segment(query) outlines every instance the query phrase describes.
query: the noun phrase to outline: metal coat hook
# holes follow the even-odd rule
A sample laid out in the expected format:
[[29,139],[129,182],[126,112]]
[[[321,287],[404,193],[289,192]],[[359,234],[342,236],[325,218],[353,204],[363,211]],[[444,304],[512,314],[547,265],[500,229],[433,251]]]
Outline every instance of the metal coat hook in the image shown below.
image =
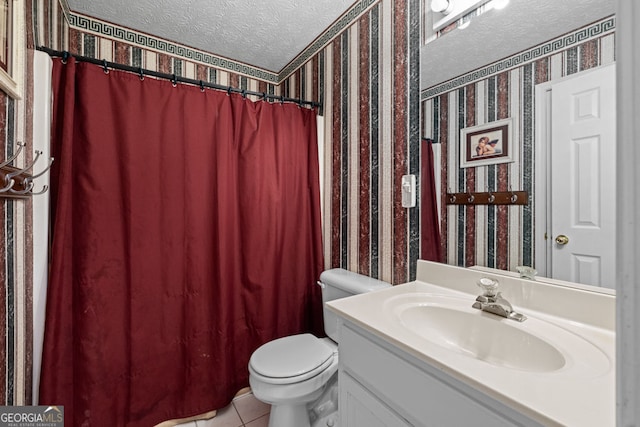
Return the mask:
[[0,164],[0,168],[4,167],[8,165],[14,161],[12,160],[15,160],[21,152],[23,148],[26,144],[22,143],[23,142],[18,142],[17,144],[18,148],[15,154],[6,161],[4,163]]
[[467,200],[469,203],[473,203],[475,199],[475,196],[470,192],[466,193],[468,194],[468,198]]
[[510,199],[511,203],[516,203],[518,199],[518,195],[513,192],[510,185],[509,186],[509,191],[511,194],[511,195]]
[[492,193],[487,186],[487,191],[489,195],[488,198],[488,203],[494,203],[495,199],[495,195],[493,194]]
[[[13,179],[9,179],[7,184],[5,187],[1,188],[0,189],[0,194],[9,191],[13,186],[15,182]],[[6,175],[5,177],[5,182],[7,182]]]
[[23,181],[23,186],[26,188],[23,190],[14,190],[12,187],[9,191],[14,194],[17,195],[24,195],[28,193],[33,190],[34,184],[33,182],[29,182],[25,181]]
[[35,179],[45,174],[52,166],[54,159],[55,158],[51,157],[50,156],[48,164],[45,169],[38,173],[38,174],[25,178],[25,182],[31,182]]
[[39,158],[42,153],[42,151],[35,151],[36,155],[34,159],[30,165],[21,170],[18,170],[9,174],[5,176],[5,183],[7,179],[13,179],[13,178],[23,174],[27,171],[33,168],[33,167]]
[[24,167],[14,167],[11,164],[20,154],[25,146],[22,142],[17,143],[18,148],[15,154],[5,161],[0,164],[0,182],[4,180],[4,185],[0,190],[0,197],[9,198],[26,198],[35,195],[42,194],[47,191],[49,187],[45,184],[39,192],[32,192],[35,185],[34,180],[49,171],[53,163],[54,159],[50,158],[47,166],[41,171],[34,175],[27,173],[33,169],[36,163],[42,155],[42,151],[36,150],[34,157],[30,164]]
[[38,192],[32,192],[31,195],[39,195],[43,194],[47,191],[49,187],[48,185],[44,185],[42,189]]

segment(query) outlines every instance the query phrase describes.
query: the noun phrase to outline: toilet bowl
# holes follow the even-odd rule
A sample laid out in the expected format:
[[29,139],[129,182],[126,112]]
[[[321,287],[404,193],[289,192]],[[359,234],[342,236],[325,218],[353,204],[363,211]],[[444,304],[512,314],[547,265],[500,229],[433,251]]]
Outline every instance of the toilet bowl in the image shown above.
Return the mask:
[[269,342],[254,352],[249,363],[250,385],[255,398],[272,405],[269,426],[287,426],[310,427],[309,404],[317,400],[323,393],[330,379],[337,374],[338,364],[337,345],[330,338],[319,339],[309,334],[300,334],[286,337]]
[[[328,338],[318,338],[310,334],[299,334],[273,340],[261,346],[252,354],[249,364],[249,379],[252,392],[256,398],[272,406],[269,421],[269,427],[296,427],[337,426],[337,376],[338,366],[337,317],[325,309],[323,313],[325,328]],[[323,302],[389,287],[389,283],[384,282],[341,269],[331,269],[322,273],[318,283],[322,288]]]

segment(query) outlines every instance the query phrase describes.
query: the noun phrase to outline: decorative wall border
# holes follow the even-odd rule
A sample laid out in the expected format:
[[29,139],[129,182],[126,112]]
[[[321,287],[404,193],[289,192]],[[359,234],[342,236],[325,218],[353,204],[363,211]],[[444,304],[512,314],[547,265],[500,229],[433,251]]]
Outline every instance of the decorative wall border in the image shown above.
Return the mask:
[[381,0],[361,0],[339,18],[327,29],[278,73],[278,81],[282,82],[322,49],[346,28],[358,19],[363,14]]
[[525,51],[453,79],[443,83],[421,91],[421,102],[433,97],[456,89],[476,81],[482,80],[507,70],[515,68],[566,49],[577,44],[608,34],[615,30],[615,17],[612,16],[595,23],[542,44]]
[[[345,29],[381,0],[361,0],[353,6],[339,18],[335,22],[289,63],[278,74],[199,50],[136,31],[88,16],[70,11],[68,16],[70,27],[79,30],[115,40],[122,41],[148,49],[178,57],[206,65],[240,74],[256,79],[276,84],[280,84],[321,50]],[[61,0],[61,4],[65,4],[66,0]]]
[[244,75],[256,79],[278,84],[278,75],[265,70],[189,47],[152,36],[87,16],[72,12],[70,12],[70,26],[75,29],[116,40],[136,45],[143,48],[152,50],[224,70]]

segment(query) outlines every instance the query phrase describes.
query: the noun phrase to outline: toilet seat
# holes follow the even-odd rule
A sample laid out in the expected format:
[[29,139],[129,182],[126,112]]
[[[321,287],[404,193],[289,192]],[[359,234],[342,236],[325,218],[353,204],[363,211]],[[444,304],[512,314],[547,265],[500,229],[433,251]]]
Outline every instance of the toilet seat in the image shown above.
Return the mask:
[[249,364],[250,369],[266,383],[277,384],[289,384],[303,381],[319,374],[332,364],[336,352],[322,340],[310,334],[299,334],[274,340],[263,345],[252,354]]

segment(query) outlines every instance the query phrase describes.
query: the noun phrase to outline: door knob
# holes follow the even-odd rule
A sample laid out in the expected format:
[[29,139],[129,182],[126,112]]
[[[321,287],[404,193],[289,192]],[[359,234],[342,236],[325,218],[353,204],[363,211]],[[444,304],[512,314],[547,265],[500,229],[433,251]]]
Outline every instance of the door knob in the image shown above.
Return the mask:
[[559,245],[565,245],[569,242],[569,238],[565,235],[559,235],[555,238],[555,242]]

